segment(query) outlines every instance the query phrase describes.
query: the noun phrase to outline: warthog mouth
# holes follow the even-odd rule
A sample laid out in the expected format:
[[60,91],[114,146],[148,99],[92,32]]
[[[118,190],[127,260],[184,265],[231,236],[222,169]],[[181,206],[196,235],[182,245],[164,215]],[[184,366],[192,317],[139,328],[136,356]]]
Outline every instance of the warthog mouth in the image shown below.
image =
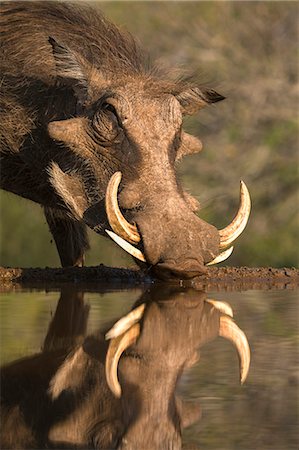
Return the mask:
[[[141,241],[141,237],[136,224],[129,223],[124,217],[120,209],[118,202],[118,189],[122,176],[121,172],[116,172],[110,179],[107,187],[105,200],[107,217],[112,230],[105,230],[108,235],[121,247],[135,258],[143,262],[147,262],[146,258],[142,250],[133,245],[138,245]],[[251,206],[251,202],[249,192],[245,183],[241,179],[240,184],[240,203],[238,211],[232,222],[224,229],[218,230],[220,238],[220,250],[224,250],[216,257],[205,265],[211,265],[219,263],[227,259],[232,254],[233,248],[232,243],[238,238],[245,228],[249,218]]]

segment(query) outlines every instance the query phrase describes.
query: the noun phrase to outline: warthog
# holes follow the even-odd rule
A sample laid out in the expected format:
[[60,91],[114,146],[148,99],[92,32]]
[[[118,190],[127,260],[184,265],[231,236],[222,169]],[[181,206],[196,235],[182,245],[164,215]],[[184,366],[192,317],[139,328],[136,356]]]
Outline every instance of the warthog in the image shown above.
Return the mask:
[[246,185],[241,184],[241,206],[235,220],[221,231],[197,217],[198,202],[184,191],[176,178],[175,165],[184,155],[201,151],[202,145],[200,141],[182,130],[182,116],[196,113],[205,106],[225,98],[213,90],[200,87],[190,81],[171,81],[168,76],[151,67],[131,36],[106,20],[98,11],[89,7],[58,2],[1,2],[1,169],[1,185],[3,189],[34,201],[42,205],[63,266],[83,265],[85,251],[88,247],[86,224],[97,232],[109,235],[137,259],[143,261],[162,277],[192,277],[205,272],[205,264],[218,261],[230,255],[232,247],[221,254],[243,230],[249,214],[250,203]]
[[57,309],[45,340],[43,352],[12,363],[2,368],[1,379],[1,448],[81,448],[143,450],[155,450],[180,449],[182,429],[200,419],[200,410],[197,404],[184,401],[176,395],[176,386],[184,370],[197,362],[199,347],[221,335],[233,341],[237,347],[241,362],[241,382],[245,379],[248,371],[250,354],[246,337],[229,316],[231,311],[228,305],[207,300],[204,293],[193,291],[182,292],[177,288],[166,288],[143,296],[139,301],[139,306],[113,326],[109,333],[110,343],[105,340],[105,330],[84,338],[87,315],[87,310],[81,293],[62,292]]

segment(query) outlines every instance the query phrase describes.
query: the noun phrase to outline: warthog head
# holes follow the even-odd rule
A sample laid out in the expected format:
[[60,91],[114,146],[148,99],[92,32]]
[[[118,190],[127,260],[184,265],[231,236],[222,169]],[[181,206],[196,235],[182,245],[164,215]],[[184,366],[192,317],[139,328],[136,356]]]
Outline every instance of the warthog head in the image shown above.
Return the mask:
[[[81,166],[75,170],[62,170],[54,163],[50,169],[52,184],[74,215],[97,231],[102,232],[108,228],[108,234],[137,259],[152,267],[159,276],[189,278],[205,272],[205,264],[214,261],[222,249],[226,249],[241,232],[247,222],[250,206],[249,196],[245,184],[241,185],[241,206],[237,216],[230,226],[220,232],[213,226],[200,219],[196,214],[198,207],[197,200],[184,191],[176,176],[175,165],[184,155],[200,151],[202,147],[200,140],[182,131],[183,116],[197,113],[202,107],[225,98],[213,90],[202,89],[186,82],[168,82],[149,74],[133,71],[125,74],[101,72],[76,53],[51,40],[56,65],[58,78],[72,86],[77,98],[77,113],[74,118],[51,122],[48,127],[49,134],[55,140],[61,142],[81,159]],[[220,260],[228,256],[230,249],[220,256]],[[105,196],[107,216],[103,214]]]

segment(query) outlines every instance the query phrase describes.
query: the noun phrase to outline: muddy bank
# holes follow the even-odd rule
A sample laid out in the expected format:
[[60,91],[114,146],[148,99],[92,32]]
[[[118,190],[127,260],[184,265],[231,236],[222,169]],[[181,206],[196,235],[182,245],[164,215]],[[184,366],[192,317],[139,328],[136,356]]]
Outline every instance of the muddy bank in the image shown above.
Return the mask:
[[222,267],[218,268],[214,267],[208,269],[207,275],[202,277],[197,277],[193,282],[193,286],[196,288],[202,288],[206,290],[229,290],[266,289],[295,289],[299,287],[299,269],[293,268],[282,268],[260,267],[256,268],[242,267]]
[[[100,265],[94,267],[72,268],[0,268],[0,289],[3,291],[15,287],[41,287],[54,288],[66,283],[80,283],[80,287],[88,289],[121,289],[147,285],[161,282],[153,278],[148,274],[136,269],[114,268]],[[173,283],[188,287],[193,287],[197,289],[214,290],[235,290],[258,289],[269,289],[273,288],[278,289],[294,289],[299,287],[299,270],[294,268],[273,268],[223,267],[218,268],[208,268],[207,274],[196,278],[191,281],[173,281]]]

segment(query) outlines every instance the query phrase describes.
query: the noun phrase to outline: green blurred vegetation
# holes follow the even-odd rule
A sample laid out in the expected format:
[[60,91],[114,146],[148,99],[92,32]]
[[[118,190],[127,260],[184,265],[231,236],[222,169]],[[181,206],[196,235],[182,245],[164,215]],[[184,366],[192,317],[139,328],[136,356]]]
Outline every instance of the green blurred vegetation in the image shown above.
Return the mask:
[[[183,68],[198,74],[200,82],[216,89],[227,97],[226,101],[208,108],[195,117],[186,119],[186,129],[203,139],[204,150],[201,154],[188,157],[180,165],[179,172],[184,184],[201,202],[201,217],[221,228],[231,220],[237,208],[238,200],[239,179],[244,179],[251,193],[253,206],[249,225],[235,247],[234,255],[224,264],[255,266],[261,265],[282,266],[293,266],[298,264],[298,85],[298,27],[298,2],[117,2],[95,2],[111,20],[126,28],[136,36],[145,50],[162,64],[170,68]],[[13,266],[58,266],[59,261],[40,207],[5,193],[0,196],[2,225],[0,264]],[[130,259],[111,242],[91,233],[91,250],[87,257],[87,264],[99,264],[130,265]]]

